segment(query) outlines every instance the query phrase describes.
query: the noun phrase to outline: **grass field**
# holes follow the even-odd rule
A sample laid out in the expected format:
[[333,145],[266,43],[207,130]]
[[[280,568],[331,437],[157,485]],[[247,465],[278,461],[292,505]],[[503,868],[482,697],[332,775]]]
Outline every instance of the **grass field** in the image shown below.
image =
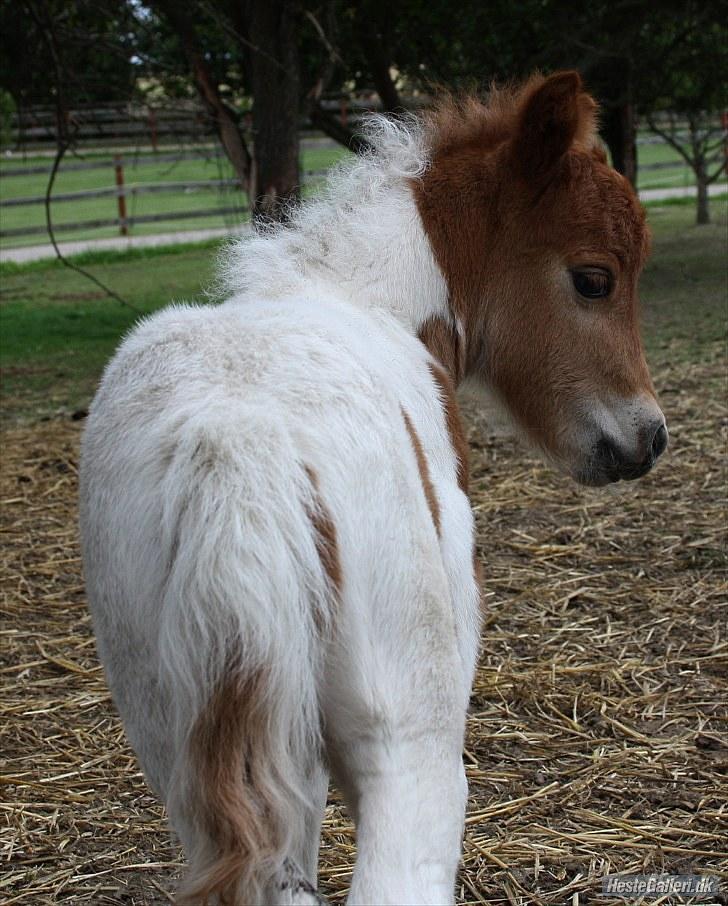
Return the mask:
[[160,253],[155,249],[118,253],[93,253],[79,260],[90,261],[87,268],[134,306],[135,311],[116,302],[81,275],[53,261],[45,261],[27,266],[0,265],[2,280],[0,318],[2,329],[0,364],[2,369],[5,418],[18,416],[30,418],[72,411],[86,405],[101,369],[123,334],[135,321],[140,313],[151,312],[171,300],[188,300],[199,298],[212,278],[216,243],[179,247]]
[[[724,204],[709,227],[694,227],[692,206],[650,207],[654,252],[643,279],[644,334],[654,382],[671,431],[670,449],[654,471],[639,482],[598,492],[585,490],[551,471],[510,437],[493,433],[482,413],[468,401],[465,412],[471,451],[471,494],[485,579],[482,653],[471,700],[465,756],[470,793],[457,903],[469,906],[617,906],[625,900],[599,896],[604,874],[666,872],[717,875],[724,892],[702,906],[725,904],[728,876],[728,558],[725,445],[728,440],[725,239],[727,222]],[[0,743],[4,749],[0,896],[4,903],[32,906],[159,906],[168,902],[181,869],[180,851],[167,835],[164,812],[146,787],[122,733],[95,655],[82,578],[76,528],[78,448],[82,423],[71,416],[87,404],[103,363],[136,316],[54,262],[0,269],[4,427],[0,493],[0,684]],[[145,312],[175,298],[194,298],[212,280],[213,245],[160,252],[88,255],[85,263]],[[347,895],[355,851],[355,832],[335,790],[325,813],[319,888],[337,904]]]

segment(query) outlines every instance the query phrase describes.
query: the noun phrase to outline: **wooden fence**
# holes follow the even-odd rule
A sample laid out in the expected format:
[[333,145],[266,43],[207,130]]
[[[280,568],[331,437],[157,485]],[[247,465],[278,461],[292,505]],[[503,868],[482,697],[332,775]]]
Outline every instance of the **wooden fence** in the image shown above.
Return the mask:
[[[79,144],[114,142],[138,143],[147,140],[155,150],[161,141],[179,141],[185,137],[192,141],[200,140],[205,136],[212,136],[214,131],[204,111],[195,104],[189,103],[163,109],[129,104],[112,104],[101,106],[78,106],[68,112],[66,128]],[[34,106],[20,109],[13,119],[13,126],[19,148],[36,147],[56,143],[58,126],[56,109],[52,107]]]
[[[149,144],[155,152],[163,145],[178,144],[185,140],[191,144],[215,140],[216,132],[208,113],[197,103],[191,100],[161,107],[143,104],[125,103],[98,105],[79,105],[68,111],[65,127],[79,145],[132,145]],[[54,107],[33,106],[19,109],[13,117],[12,126],[16,149],[36,149],[56,144],[58,129],[57,112]],[[381,108],[377,96],[364,94],[353,98],[346,96],[322,99],[321,104],[323,109],[337,116],[344,126],[352,126],[359,122],[363,114]],[[241,123],[245,132],[249,133],[252,125],[250,113],[242,114]],[[305,117],[300,124],[302,130],[311,129],[311,123]]]
[[[160,182],[127,185],[125,181],[125,161],[122,155],[81,163],[71,163],[62,167],[62,172],[89,170],[113,170],[115,185],[107,187],[52,194],[51,204],[75,202],[95,198],[116,198],[116,217],[55,224],[53,228],[56,233],[111,227],[118,227],[120,234],[126,236],[132,226],[175,220],[190,220],[215,216],[240,215],[245,203],[239,205],[128,216],[127,200],[146,194],[178,193],[198,189],[206,190],[242,189],[238,180],[234,178]],[[175,163],[194,159],[200,155],[189,154],[159,155],[133,157],[133,167],[146,164]],[[13,228],[0,228],[0,239],[39,235],[47,232],[46,224]],[[45,205],[46,199],[44,195],[18,197],[0,201],[0,212],[7,208]],[[50,165],[2,169],[2,179],[51,173]],[[323,176],[325,171],[306,170],[301,175],[308,179]],[[222,157],[218,153],[208,157]]]
[[[114,184],[105,187],[52,194],[51,205],[77,202],[94,198],[116,198],[116,216],[112,217],[54,224],[53,228],[56,233],[114,227],[125,237],[134,226],[160,222],[240,215],[247,204],[238,181],[232,178],[161,182],[127,185],[125,181],[125,167],[130,159],[134,167],[162,163],[172,164],[201,158],[199,150],[131,156],[126,159],[120,154],[95,160],[64,164],[61,172],[92,170],[114,170]],[[241,191],[241,203],[235,206],[227,205],[197,209],[133,215],[128,214],[127,202],[141,195],[170,193],[177,194],[191,190],[229,190],[237,188]],[[52,166],[50,162],[46,165],[2,168],[2,180],[33,175],[50,174]],[[10,228],[0,228],[0,240],[45,234],[48,228],[44,224]],[[0,200],[0,213],[9,208],[44,205],[46,200],[44,194]],[[675,160],[640,166],[643,171],[659,170],[675,168]],[[223,159],[221,150],[205,151],[206,159]],[[323,171],[307,170],[302,175],[307,179],[324,176]]]

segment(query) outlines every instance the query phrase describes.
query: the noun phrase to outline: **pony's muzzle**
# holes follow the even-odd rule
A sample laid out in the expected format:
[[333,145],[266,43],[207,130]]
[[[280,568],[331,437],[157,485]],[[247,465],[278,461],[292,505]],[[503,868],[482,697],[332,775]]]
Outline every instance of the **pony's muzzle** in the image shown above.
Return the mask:
[[597,471],[601,473],[607,481],[612,482],[622,480],[636,480],[649,472],[667,447],[668,441],[668,434],[664,418],[653,424],[645,433],[647,441],[644,445],[645,454],[640,458],[636,458],[622,449],[611,439],[605,436],[601,438],[597,445],[596,458]]

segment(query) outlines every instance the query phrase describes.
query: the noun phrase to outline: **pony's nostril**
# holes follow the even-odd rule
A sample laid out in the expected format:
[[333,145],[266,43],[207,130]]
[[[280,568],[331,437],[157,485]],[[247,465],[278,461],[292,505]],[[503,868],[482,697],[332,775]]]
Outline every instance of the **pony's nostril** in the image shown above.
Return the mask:
[[667,431],[663,423],[655,430],[646,456],[642,461],[636,460],[622,449],[610,438],[603,436],[598,443],[595,452],[595,461],[598,465],[602,477],[609,481],[625,480],[630,481],[640,478],[649,472],[655,463],[656,459],[663,453],[667,445]]
[[655,460],[663,453],[667,446],[668,440],[668,433],[663,422],[657,429],[653,437],[650,450],[651,456],[653,461]]

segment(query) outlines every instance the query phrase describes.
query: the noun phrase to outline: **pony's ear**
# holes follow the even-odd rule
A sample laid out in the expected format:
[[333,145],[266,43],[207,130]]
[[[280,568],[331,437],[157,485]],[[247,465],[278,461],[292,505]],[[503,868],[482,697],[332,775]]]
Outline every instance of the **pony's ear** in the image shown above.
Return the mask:
[[596,103],[582,91],[582,79],[577,71],[563,71],[549,76],[527,92],[520,108],[512,149],[514,162],[521,175],[529,181],[540,182],[549,176],[561,159],[577,139],[584,141],[594,134]]

